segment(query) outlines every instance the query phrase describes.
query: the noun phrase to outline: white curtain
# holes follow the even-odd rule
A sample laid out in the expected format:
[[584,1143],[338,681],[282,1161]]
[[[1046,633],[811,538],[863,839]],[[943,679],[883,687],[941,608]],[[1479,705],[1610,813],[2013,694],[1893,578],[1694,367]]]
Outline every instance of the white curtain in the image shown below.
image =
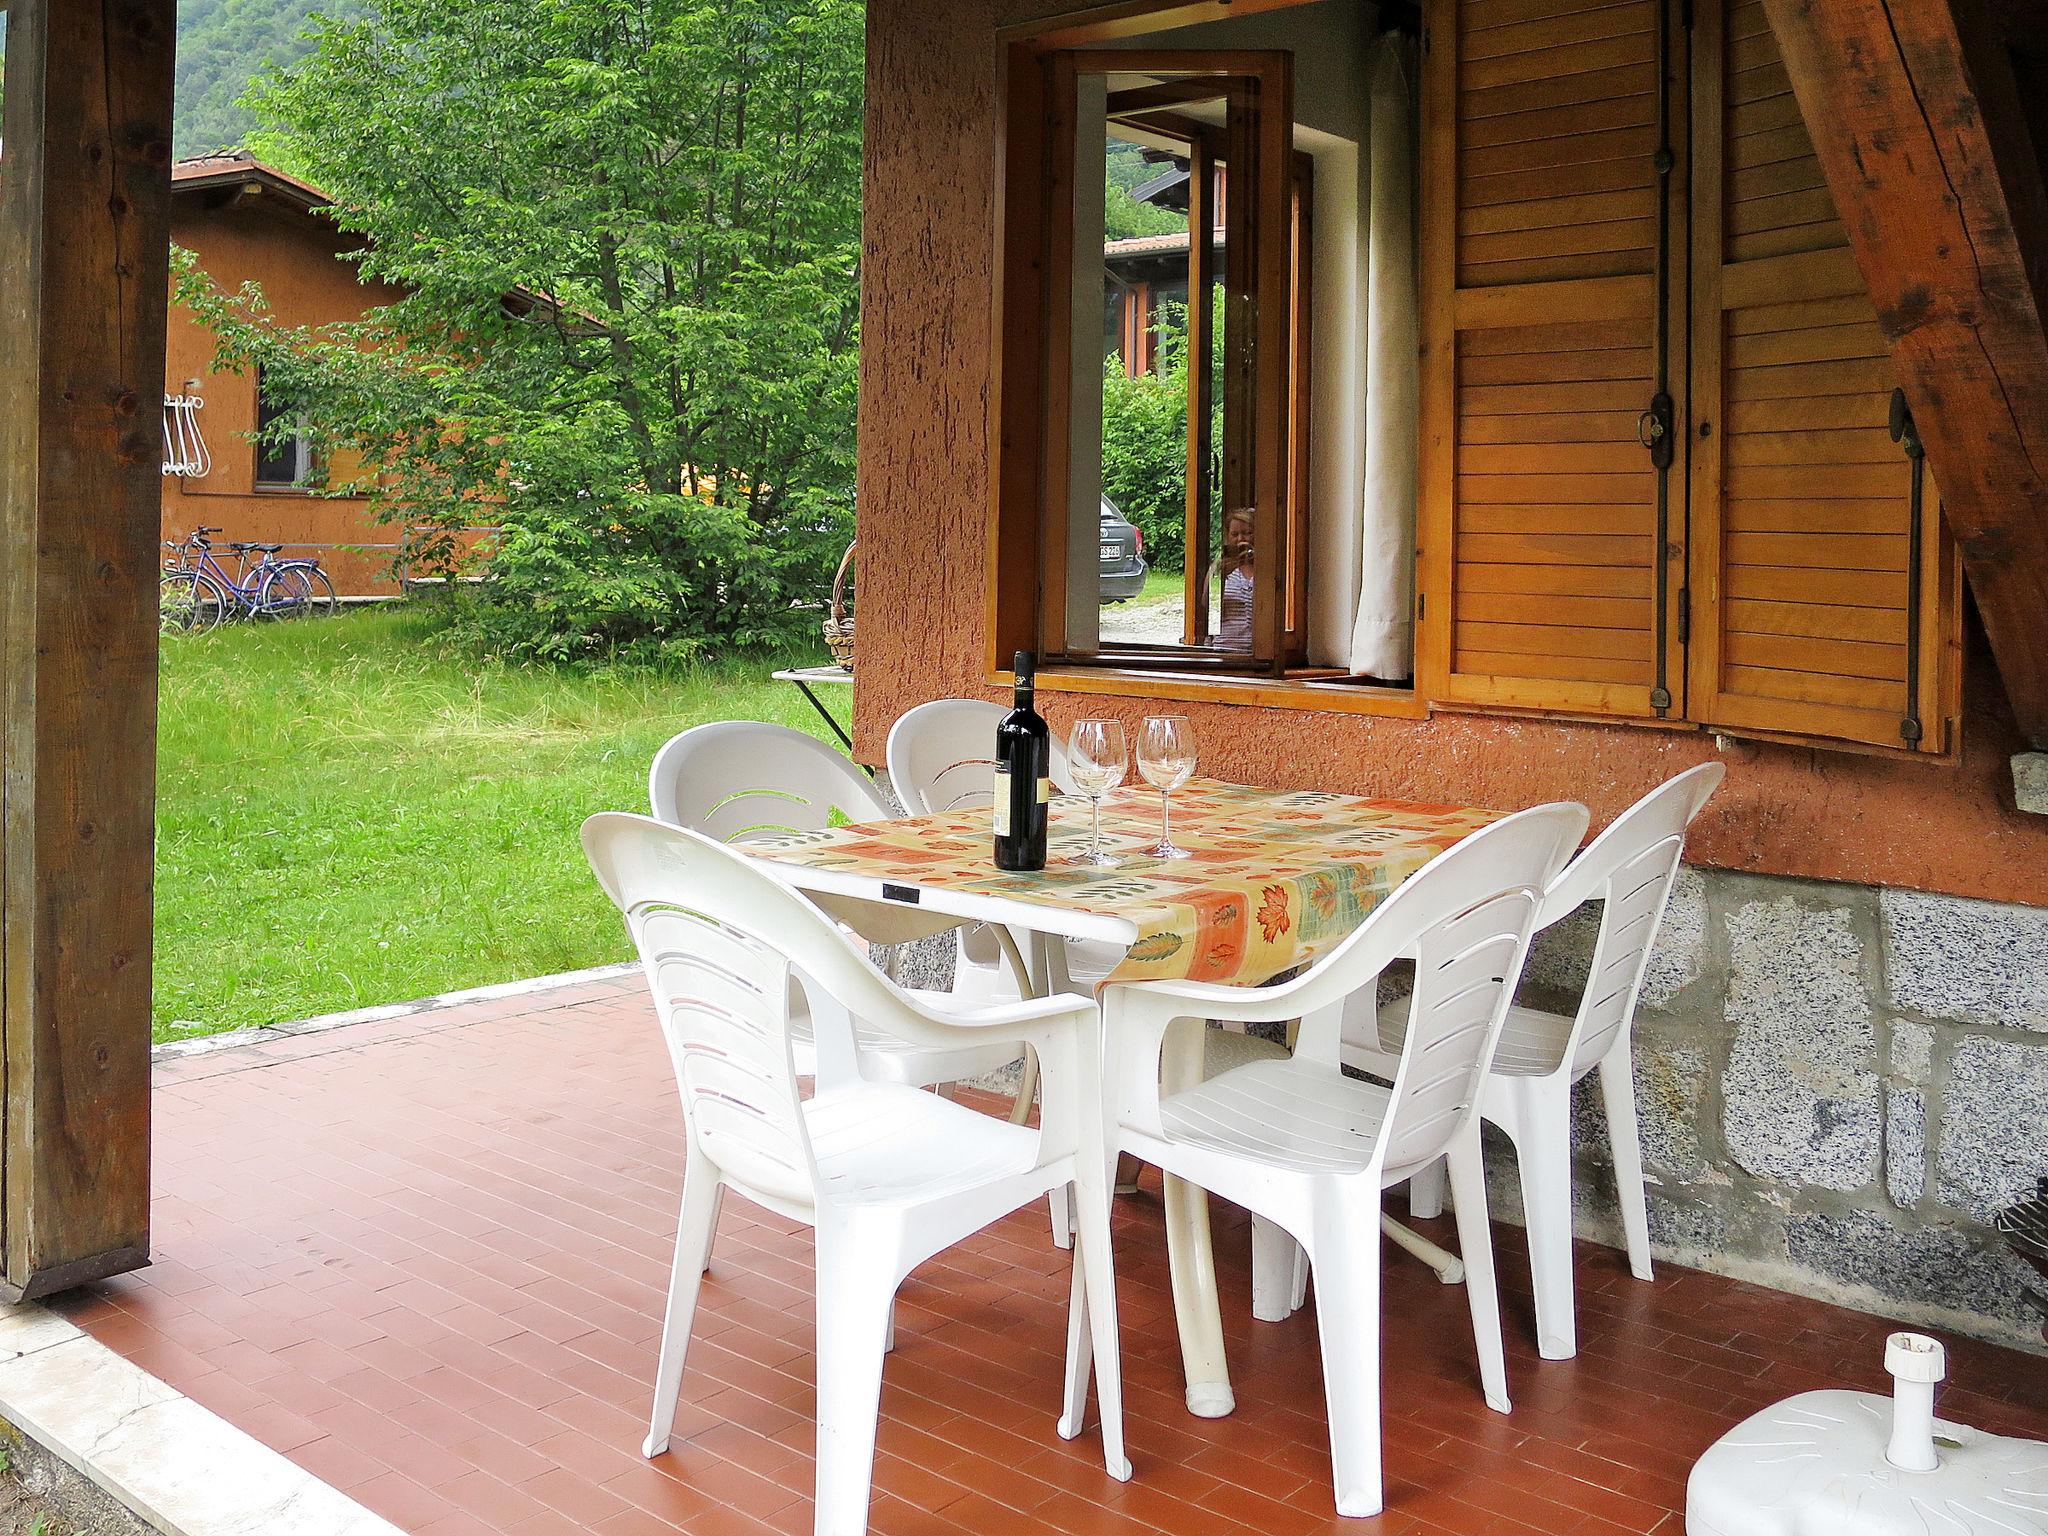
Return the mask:
[[1369,206],[1367,212],[1367,336],[1365,414],[1365,475],[1360,598],[1352,628],[1348,662],[1352,672],[1395,681],[1413,676],[1414,559],[1418,453],[1419,342],[1414,202],[1413,41],[1391,32],[1375,44],[1369,70]]

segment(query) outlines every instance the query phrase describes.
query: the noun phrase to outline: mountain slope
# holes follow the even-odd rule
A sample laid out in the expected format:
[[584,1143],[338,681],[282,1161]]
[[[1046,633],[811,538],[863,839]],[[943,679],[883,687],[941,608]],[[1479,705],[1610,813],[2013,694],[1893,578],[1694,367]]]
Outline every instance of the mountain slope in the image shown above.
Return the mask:
[[175,152],[181,157],[239,144],[253,123],[249,114],[236,103],[250,81],[273,64],[287,64],[302,55],[307,45],[300,35],[314,11],[345,16],[357,9],[355,0],[179,0],[174,129]]

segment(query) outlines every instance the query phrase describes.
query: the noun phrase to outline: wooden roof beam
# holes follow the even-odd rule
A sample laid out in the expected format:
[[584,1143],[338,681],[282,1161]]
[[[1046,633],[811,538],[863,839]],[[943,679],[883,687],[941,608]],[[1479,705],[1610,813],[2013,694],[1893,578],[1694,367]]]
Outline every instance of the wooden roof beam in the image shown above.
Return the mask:
[[2048,327],[2048,200],[2000,26],[1977,0],[1764,0],[1805,120],[1885,330],[2005,685],[2023,732],[2036,748],[2048,747]]

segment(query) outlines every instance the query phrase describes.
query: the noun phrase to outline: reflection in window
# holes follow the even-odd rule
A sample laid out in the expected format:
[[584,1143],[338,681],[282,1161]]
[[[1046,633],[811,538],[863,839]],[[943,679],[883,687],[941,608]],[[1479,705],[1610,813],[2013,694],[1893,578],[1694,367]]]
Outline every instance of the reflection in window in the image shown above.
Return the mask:
[[[255,484],[267,488],[309,488],[315,481],[314,448],[301,411],[280,392],[259,367],[257,381],[257,422],[258,434]],[[279,423],[287,424],[280,432]]]

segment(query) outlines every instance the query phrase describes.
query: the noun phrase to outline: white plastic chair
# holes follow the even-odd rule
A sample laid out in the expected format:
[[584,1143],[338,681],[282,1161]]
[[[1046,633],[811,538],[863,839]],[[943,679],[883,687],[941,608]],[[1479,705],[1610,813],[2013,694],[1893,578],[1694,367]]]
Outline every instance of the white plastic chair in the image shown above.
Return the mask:
[[[1382,1506],[1380,1411],[1380,1246],[1382,1190],[1442,1156],[1449,1157],[1484,1399],[1499,1412],[1509,1408],[1475,1104],[1523,960],[1542,890],[1585,831],[1585,808],[1562,803],[1519,813],[1471,835],[1403,883],[1352,935],[1293,981],[1258,989],[1189,982],[1142,982],[1104,989],[1105,1079],[1114,1145],[1270,1220],[1305,1248],[1313,1271],[1338,1508],[1346,1516],[1374,1515]],[[1392,1089],[1344,1076],[1338,1057],[1345,1000],[1371,991],[1385,966],[1406,955],[1416,959],[1418,1005]],[[1301,1018],[1297,1047],[1288,1061],[1255,1061],[1198,1084],[1193,1034],[1202,1019],[1283,1020]],[[1222,1358],[1204,1358],[1216,1300],[1176,1273],[1176,1308],[1190,1371],[1223,1376]]]
[[[1505,1131],[1517,1150],[1534,1292],[1538,1349],[1545,1359],[1566,1359],[1576,1355],[1570,1100],[1574,1083],[1598,1070],[1632,1273],[1647,1281],[1652,1268],[1632,1069],[1631,1029],[1637,998],[1680,862],[1686,829],[1725,775],[1723,765],[1710,762],[1677,775],[1643,797],[1615,821],[1547,887],[1537,919],[1538,930],[1562,921],[1589,900],[1604,904],[1587,985],[1577,1013],[1570,1017],[1519,1005],[1510,1008],[1481,1098],[1481,1116]],[[1400,1056],[1409,1011],[1405,998],[1377,1011],[1367,995],[1346,1013],[1344,1063],[1386,1077]],[[1442,1211],[1442,1169],[1432,1166],[1410,1182],[1411,1211],[1425,1217]]]
[[[695,1306],[723,1189],[816,1229],[817,1380],[816,1533],[851,1536],[866,1529],[881,1379],[895,1293],[905,1275],[928,1258],[1057,1187],[1072,1185],[1080,1218],[1061,1435],[1079,1435],[1085,1410],[1087,1327],[1093,1326],[1105,1465],[1120,1480],[1131,1476],[1123,1444],[1095,1004],[1071,994],[977,1010],[942,1010],[892,984],[818,910],[741,854],[652,818],[605,812],[584,823],[581,841],[601,885],[621,910],[643,964],[682,1097],[689,1152],[645,1455],[658,1456],[669,1446]],[[852,1016],[926,1051],[943,1055],[985,1033],[1028,1041],[1041,1059],[1047,1089],[1039,1129],[1022,1128],[899,1084],[869,1081],[853,1070]],[[815,1095],[799,1098],[789,1002],[793,986],[805,992],[818,1027]]]
[[[674,737],[659,750],[649,772],[650,805],[655,819],[702,833],[722,843],[743,845],[758,838],[790,832],[821,830],[833,824],[834,813],[853,823],[887,820],[898,814],[867,775],[846,756],[801,731],[765,722],[726,721],[695,727]],[[942,1050],[911,1044],[862,1022],[858,1028],[861,1068],[869,1077],[915,1086],[937,1086],[1001,1071],[1024,1053],[1020,1042],[968,1037]],[[814,1071],[810,1024],[797,998],[791,1024],[799,1072]],[[929,1003],[944,994],[924,994]]]

